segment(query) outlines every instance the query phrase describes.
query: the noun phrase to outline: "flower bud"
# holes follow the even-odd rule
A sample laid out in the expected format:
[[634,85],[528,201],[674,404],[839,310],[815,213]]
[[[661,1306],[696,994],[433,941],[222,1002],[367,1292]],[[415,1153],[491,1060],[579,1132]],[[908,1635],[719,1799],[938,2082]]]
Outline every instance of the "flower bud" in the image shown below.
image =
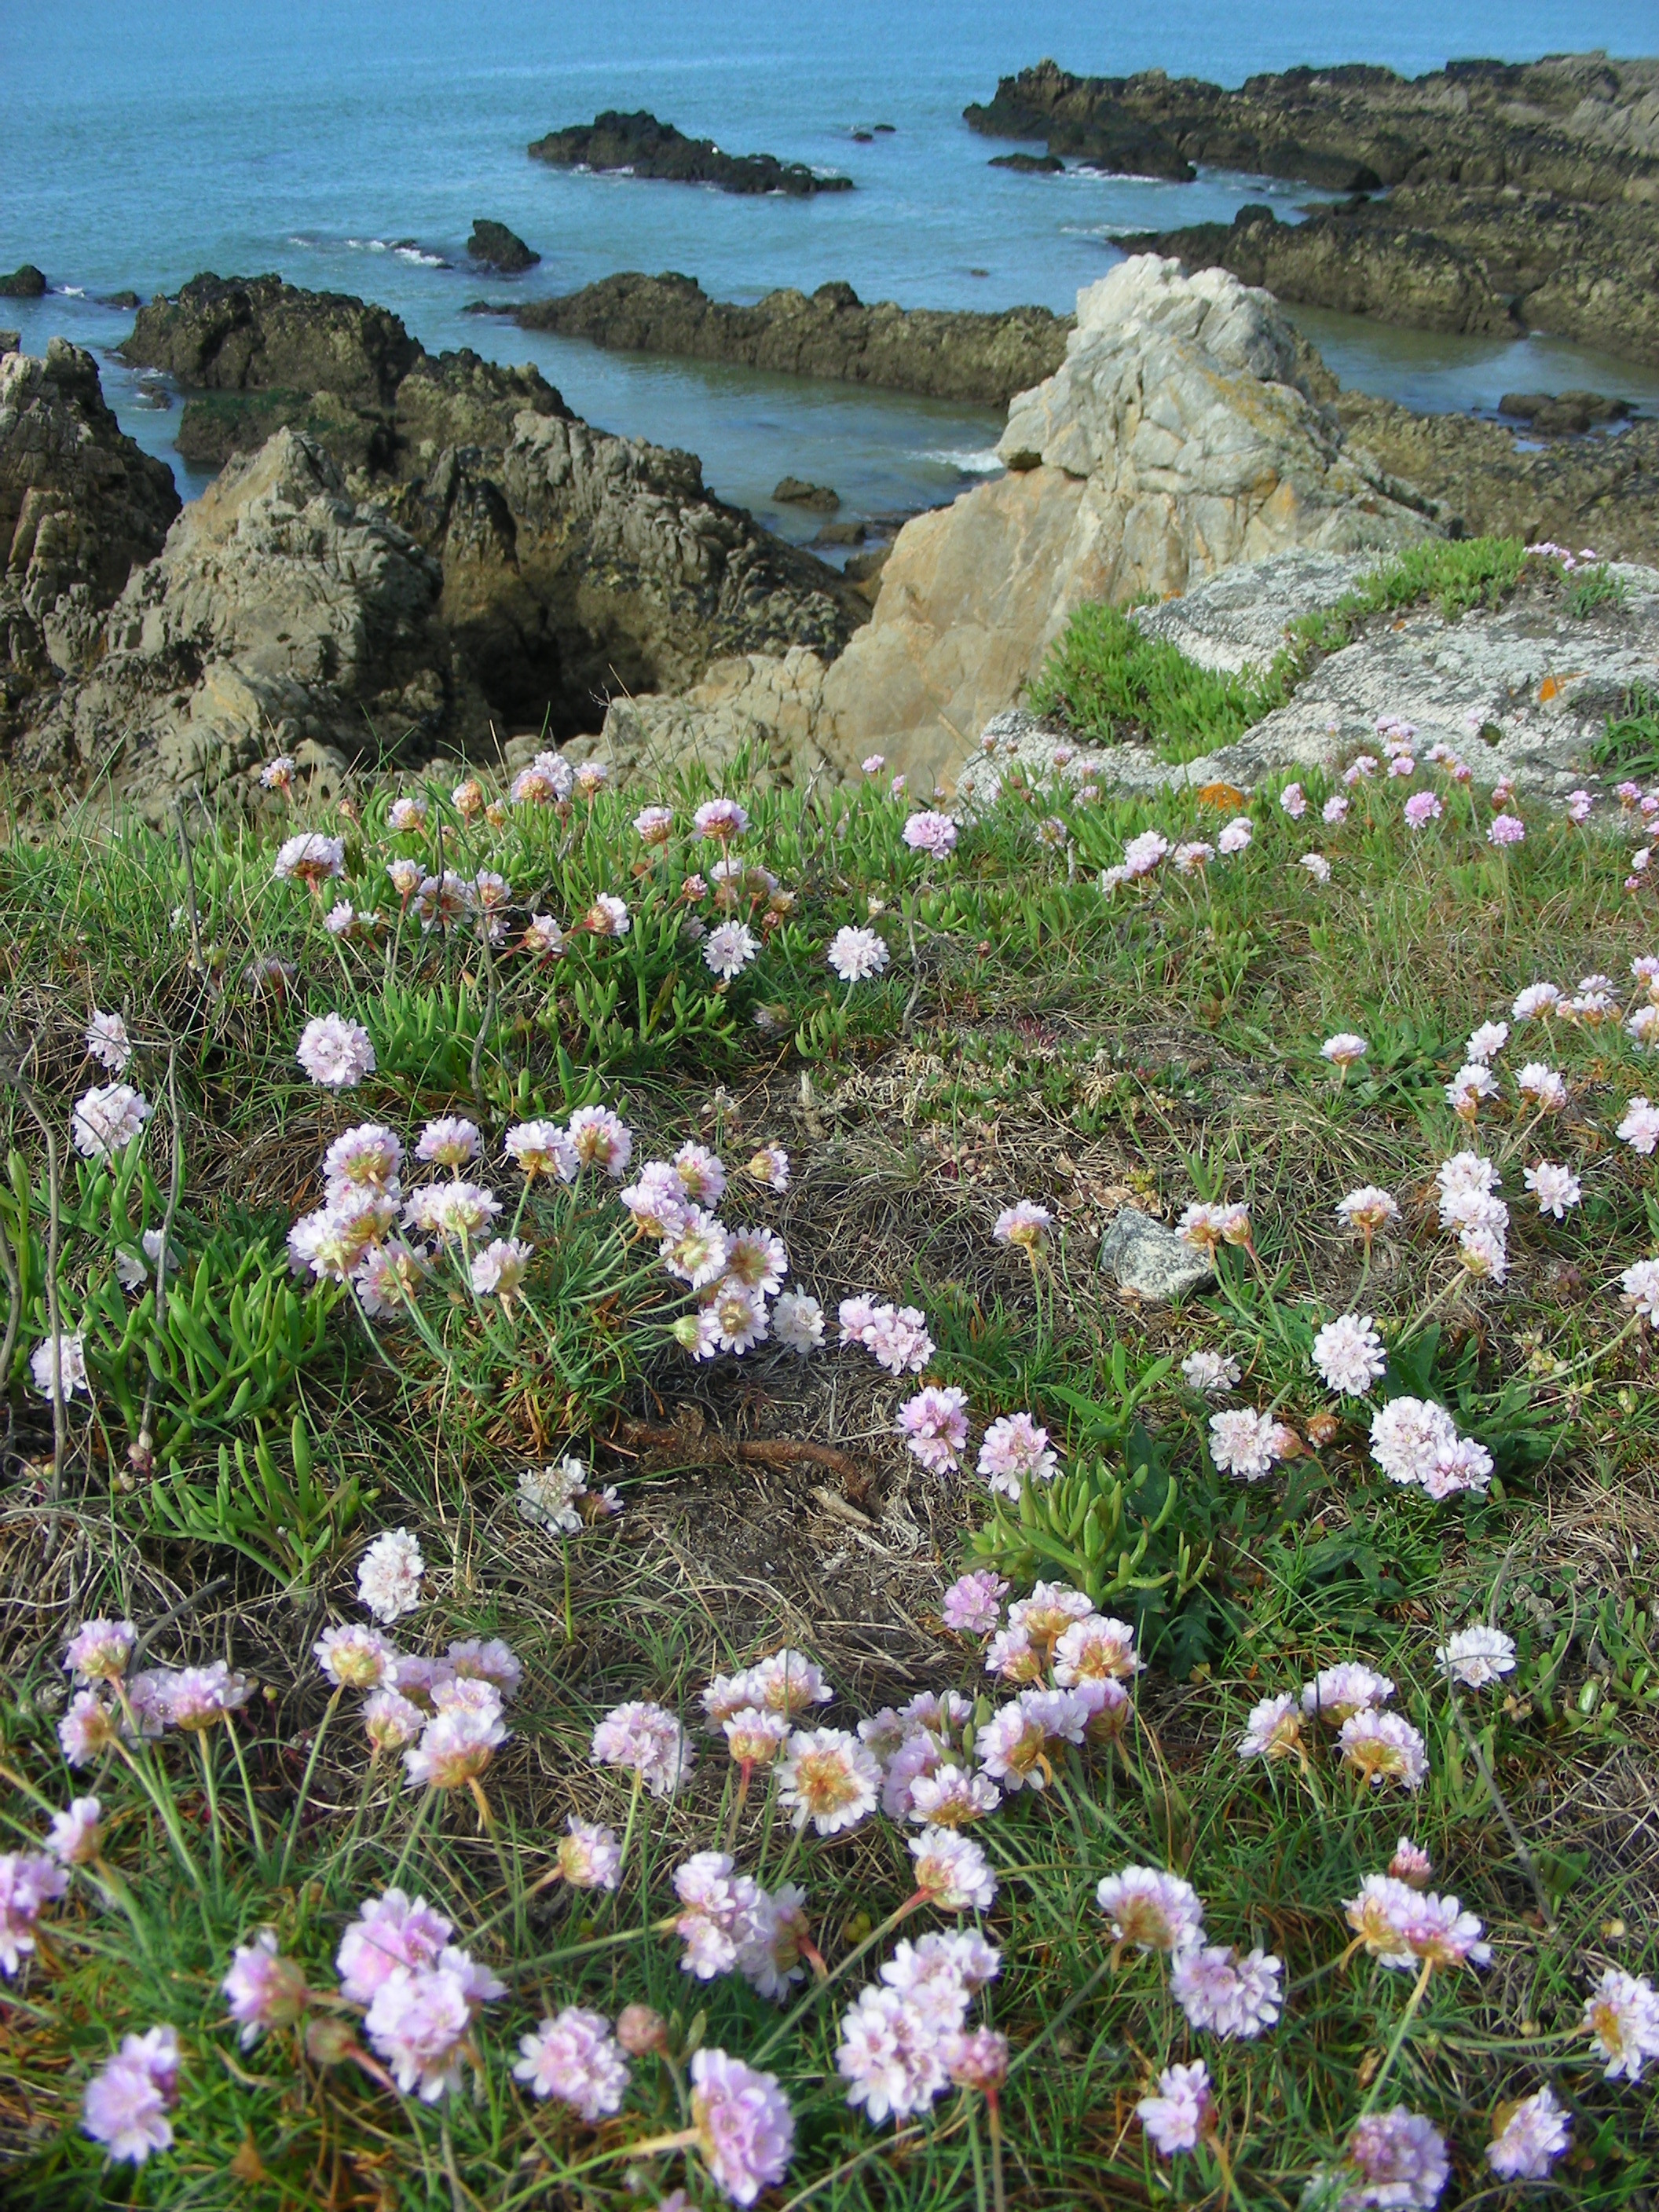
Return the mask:
[[307,2054],[313,2063],[324,2066],[342,2063],[352,2056],[356,2048],[356,2039],[352,2025],[349,2021],[322,2015],[312,2019],[307,2027],[305,2041]]
[[617,2020],[615,2032],[617,2042],[630,2057],[639,2057],[667,2051],[669,2041],[667,2025],[662,2015],[648,2005],[635,2002],[624,2008]]

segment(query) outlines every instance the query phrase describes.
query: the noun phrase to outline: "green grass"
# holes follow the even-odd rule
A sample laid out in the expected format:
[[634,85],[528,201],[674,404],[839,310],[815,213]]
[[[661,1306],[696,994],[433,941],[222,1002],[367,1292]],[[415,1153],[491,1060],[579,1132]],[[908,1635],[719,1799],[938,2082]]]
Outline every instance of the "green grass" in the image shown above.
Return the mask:
[[1368,620],[1413,606],[1432,605],[1449,623],[1481,605],[1496,606],[1516,587],[1527,556],[1519,540],[1479,538],[1462,541],[1428,540],[1396,556],[1344,593],[1332,606],[1297,618],[1288,627],[1286,645],[1265,670],[1232,673],[1202,669],[1164,641],[1147,636],[1127,614],[1109,605],[1091,605],[1078,610],[1029,695],[1033,712],[1059,718],[1091,743],[1151,742],[1172,763],[1189,761],[1230,744],[1288,700],[1318,659],[1346,645]]
[[[762,1773],[738,1813],[736,1775],[710,1737],[686,1788],[634,1821],[617,1899],[545,1881],[569,1814],[629,1826],[629,1791],[588,1757],[602,1714],[629,1698],[660,1698],[696,1727],[704,1684],[789,1642],[823,1663],[842,1727],[925,1688],[960,1690],[981,1730],[1008,1691],[939,1623],[942,1589],[969,1561],[995,1565],[1015,1594],[1064,1579],[1134,1623],[1147,1667],[1121,1747],[1066,1750],[979,1831],[1000,1882],[986,1929],[1004,1968],[980,2008],[1010,2038],[1016,2067],[1001,2101],[1007,2202],[1073,2207],[1221,2203],[1213,2155],[1157,2158],[1133,2113],[1159,2069],[1202,2057],[1247,2212],[1287,2212],[1341,2149],[1372,2086],[1446,2134],[1454,2177],[1442,2202],[1494,2201],[1483,2148],[1495,2108],[1549,2081],[1573,2119],[1559,2191],[1638,2212],[1659,2185],[1659,2146],[1643,2089],[1604,2081],[1577,2021],[1601,1968],[1652,1973],[1656,1901],[1642,1818],[1659,1741],[1659,1514],[1648,1334],[1625,1335],[1618,1273],[1659,1241],[1652,1163],[1613,1133],[1650,1062],[1616,1023],[1520,1029],[1498,1064],[1502,1093],[1471,1136],[1442,1095],[1476,1023],[1543,976],[1626,979],[1652,918],[1624,891],[1625,852],[1529,804],[1522,846],[1498,854],[1487,805],[1449,783],[1442,819],[1407,833],[1398,787],[1362,784],[1340,828],[1291,823],[1264,792],[1249,851],[1103,897],[1096,876],[1146,827],[1212,842],[1224,817],[1194,794],[1153,803],[1006,794],[945,863],[902,843],[903,807],[877,790],[751,794],[745,854],[794,894],[723,988],[683,927],[684,878],[714,851],[684,831],[655,860],[629,818],[647,796],[605,793],[568,821],[516,811],[498,832],[447,817],[447,864],[506,876],[515,927],[501,945],[404,923],[375,943],[336,942],[307,894],[270,879],[288,823],[198,824],[195,929],[178,841],[74,812],[0,851],[6,1026],[23,1053],[3,1093],[17,1165],[0,1198],[16,1270],[13,1455],[0,1511],[0,1812],[15,1850],[94,1788],[108,1819],[106,1888],[79,1875],[38,1952],[0,1991],[0,2152],[31,2207],[621,2207],[718,2197],[701,2168],[637,2147],[681,2129],[684,2060],[698,2040],[775,2071],[798,2125],[784,2185],[762,2200],[863,2212],[952,2212],[992,2202],[992,2142],[983,2100],[950,2090],[896,2130],[845,2103],[837,2021],[921,1910],[866,1950],[911,1889],[905,1830],[882,1817],[797,1847]],[[766,1224],[825,1305],[825,1350],[691,1363],[665,1336],[688,1301],[625,1243],[615,1183],[536,1188],[521,1231],[535,1249],[522,1304],[484,1312],[459,1270],[434,1277],[416,1330],[289,1280],[279,1255],[342,1128],[382,1121],[410,1143],[429,1115],[464,1114],[483,1129],[482,1174],[508,1204],[520,1189],[500,1152],[512,1121],[602,1101],[635,1134],[632,1171],[693,1138],[737,1169],[768,1138],[787,1145],[794,1176],[781,1196],[736,1173],[722,1217]],[[482,2011],[461,2092],[399,2100],[349,2058],[303,2057],[290,2028],[243,2051],[219,1988],[232,1948],[269,1924],[314,1990],[361,1899],[393,1881],[430,1898],[510,1987]],[[483,1776],[490,1831],[465,1790],[422,1810],[392,1758],[371,1765],[352,1697],[325,1708],[310,1646],[329,1622],[363,1620],[355,1568],[369,1535],[399,1525],[419,1534],[429,1573],[405,1649],[441,1653],[453,1637],[505,1636],[524,1662],[511,1735]],[[100,1609],[158,1628],[149,1663],[229,1656],[261,1687],[237,1725],[70,1771],[58,1754],[62,1640]],[[1195,1884],[1212,1941],[1272,1949],[1286,1964],[1284,2020],[1254,2042],[1188,2029],[1161,1961],[1116,1964],[1094,1886],[1127,1863],[1174,1867]],[[161,1105],[119,1172],[76,1168],[58,1185],[57,1296],[69,1320],[94,1315],[94,1394],[76,1396],[56,1453],[27,1355],[41,1342],[53,1212],[32,1101],[64,1155],[92,1006],[125,1012],[138,1044],[130,1079]],[[729,1837],[742,1873],[800,1883],[829,1991],[798,2015],[679,1969],[672,1870]],[[1367,1449],[1370,1401],[1336,1401],[1310,1368],[1313,1330],[1347,1310],[1373,1312],[1389,1348],[1388,1391],[1436,1397],[1492,1454],[1495,1480],[1441,1505],[1385,1481]],[[1341,1771],[1327,1735],[1296,1764],[1241,1762],[1246,1713],[1346,1658],[1383,1668],[1427,1752],[1421,1792],[1366,1791]],[[1486,1925],[1497,1956],[1486,1972],[1437,1973],[1409,2024],[1410,1978],[1344,1955],[1344,1905],[1404,1829]],[[669,2018],[675,2063],[637,2063],[623,2112],[594,2130],[513,2080],[518,2039],[545,2013],[649,2002]],[[1094,1231],[1126,1197],[1172,1218],[1194,1199],[1249,1206],[1255,1256],[1227,1248],[1216,1283],[1173,1309],[1122,1301],[1100,1277]],[[936,1346],[927,1376],[965,1390],[975,1422],[963,1478],[925,1474],[892,1432],[912,1389],[835,1341],[837,1297],[864,1290],[924,1309]],[[173,2146],[137,2174],[106,2165],[78,2129],[80,2098],[116,2041],[165,2020],[185,2052]],[[1512,1273],[1502,1292],[1455,1283],[1455,1242],[1438,1224],[1433,1172],[1472,1143],[1500,1164]],[[1224,1403],[1273,1411],[1310,1448],[1244,1485],[1217,1471],[1212,1408],[1181,1379],[1194,1349],[1233,1358],[1243,1371]],[[572,1449],[623,1489],[621,1518],[562,1536],[520,1518],[518,1474]],[[1027,1409],[1060,1449],[1063,1472],[1018,1505],[971,1472],[984,1425]],[[269,1262],[303,1325],[264,1346],[258,1404],[236,1410],[240,1279]],[[368,793],[329,896],[392,911],[385,863],[416,852]],[[332,1097],[293,1059],[307,1015],[337,1008],[368,1030],[374,1073]],[[1447,1698],[1432,1656],[1446,1634],[1492,1620],[1517,1645],[1503,1687]],[[601,890],[629,902],[628,935],[539,964],[514,949],[530,912],[569,924]],[[114,1274],[114,1258],[172,1205],[182,1310]],[[1398,1197],[1373,1265],[1335,1222],[1340,1194],[1374,1181]],[[1539,1155],[1571,1162],[1583,1201],[1564,1221],[1539,1215],[1521,1170]],[[990,1226],[1021,1195],[1055,1217],[1049,1254],[1034,1270]],[[869,924],[892,956],[850,992],[823,950],[837,927]],[[1524,1058],[1558,1066],[1568,1111],[1538,1127],[1516,1101]],[[1354,1029],[1371,1053],[1339,1086],[1319,1044]],[[294,967],[280,994],[248,981],[256,959]]]

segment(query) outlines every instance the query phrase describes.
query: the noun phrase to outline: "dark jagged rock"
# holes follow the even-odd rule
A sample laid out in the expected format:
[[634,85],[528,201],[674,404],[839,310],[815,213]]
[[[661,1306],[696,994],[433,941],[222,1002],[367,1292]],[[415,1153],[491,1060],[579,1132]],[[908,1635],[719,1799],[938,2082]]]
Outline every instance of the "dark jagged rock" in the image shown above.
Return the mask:
[[0,574],[0,743],[9,744],[33,700],[96,654],[102,612],[117,599],[134,568],[155,558],[180,504],[169,471],[123,434],[104,400],[94,358],[60,338],[52,338],[43,360],[0,348],[0,544],[6,550]]
[[9,274],[0,277],[0,297],[35,298],[44,296],[50,289],[44,272],[33,264],[25,264]]
[[891,302],[865,305],[848,284],[828,283],[810,295],[789,288],[772,292],[752,307],[712,301],[693,278],[669,271],[655,277],[629,272],[611,276],[568,296],[499,307],[524,328],[585,337],[608,349],[716,360],[783,374],[807,375],[995,406],[1053,373],[1063,356],[1071,319],[1031,306],[997,313],[902,309]]
[[1058,155],[1049,154],[1039,155],[1021,152],[990,157],[988,166],[1023,174],[1049,174],[1063,173],[1066,165]]
[[591,124],[556,130],[529,145],[531,156],[556,166],[605,171],[627,170],[639,177],[714,185],[728,192],[748,195],[779,192],[798,197],[854,189],[852,179],[837,175],[821,176],[805,164],[782,162],[769,154],[735,156],[724,153],[712,140],[690,138],[646,112],[605,111]]
[[160,295],[139,313],[134,331],[118,349],[126,362],[167,370],[185,386],[225,392],[328,392],[362,408],[390,408],[398,385],[422,351],[396,314],[349,295],[303,291],[272,274],[244,280],[200,274],[173,295]]
[[1629,402],[1585,391],[1568,390],[1557,395],[1508,393],[1500,398],[1498,411],[1502,416],[1524,422],[1536,434],[1545,437],[1584,434],[1595,428],[1626,420],[1634,412]]
[[773,498],[781,503],[793,504],[825,512],[832,512],[841,505],[839,495],[830,487],[817,485],[793,476],[786,476],[775,486]]
[[518,274],[538,264],[542,258],[505,224],[486,218],[475,218],[466,252],[473,260],[489,266],[504,274]]
[[0,356],[19,350],[21,344],[21,331],[15,329],[0,329]]
[[126,312],[137,312],[143,303],[137,292],[130,289],[124,289],[109,295],[101,296],[100,303],[105,307]]
[[1120,241],[1129,249],[1176,252],[1188,268],[1221,266],[1280,295],[1420,328],[1500,333],[1536,327],[1648,362],[1659,355],[1659,61],[1620,62],[1595,52],[1523,64],[1464,61],[1412,81],[1371,66],[1305,70],[1252,78],[1237,90],[1155,72],[1124,78],[1077,78],[1048,62],[1002,82],[993,101],[966,111],[970,125],[992,135],[1047,140],[1049,151],[1177,178],[1204,164],[1291,179],[1355,196],[1297,224],[1279,223],[1268,209],[1245,209],[1232,225],[1204,225]]

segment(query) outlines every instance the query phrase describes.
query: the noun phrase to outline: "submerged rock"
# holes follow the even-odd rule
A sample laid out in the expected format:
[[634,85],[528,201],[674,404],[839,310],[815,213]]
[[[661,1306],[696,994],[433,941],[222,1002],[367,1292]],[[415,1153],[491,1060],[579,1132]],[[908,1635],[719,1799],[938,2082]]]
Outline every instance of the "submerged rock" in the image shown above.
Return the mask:
[[690,138],[646,111],[605,111],[591,123],[550,132],[528,147],[532,157],[557,166],[604,171],[624,170],[638,177],[714,185],[723,191],[740,194],[781,193],[800,197],[854,189],[851,178],[821,174],[802,163],[783,163],[769,154],[734,156],[724,153],[712,140]]
[[476,218],[467,244],[467,252],[472,259],[507,274],[518,274],[539,263],[541,257],[505,224],[486,218]]
[[873,619],[825,678],[833,755],[847,769],[876,750],[923,788],[955,776],[987,719],[1015,701],[1078,605],[1176,593],[1213,570],[1292,546],[1379,552],[1416,541],[1433,529],[1415,495],[1346,443],[1340,423],[1313,398],[1305,351],[1271,299],[1217,271],[1184,278],[1175,262],[1143,256],[1079,295],[1079,321],[1060,371],[1012,403],[1000,450],[1010,473],[904,526],[885,568]]
[[902,309],[890,301],[866,304],[848,283],[826,283],[810,295],[787,287],[770,293],[753,307],[713,301],[692,278],[670,271],[654,277],[625,271],[562,297],[501,307],[521,327],[585,337],[608,349],[721,361],[777,373],[812,376],[1000,407],[1014,394],[1054,372],[1062,360],[1070,319],[1032,306],[995,313]]
[[792,476],[786,476],[775,486],[773,498],[781,503],[795,504],[814,510],[832,512],[841,505],[839,495],[832,488],[815,484]]

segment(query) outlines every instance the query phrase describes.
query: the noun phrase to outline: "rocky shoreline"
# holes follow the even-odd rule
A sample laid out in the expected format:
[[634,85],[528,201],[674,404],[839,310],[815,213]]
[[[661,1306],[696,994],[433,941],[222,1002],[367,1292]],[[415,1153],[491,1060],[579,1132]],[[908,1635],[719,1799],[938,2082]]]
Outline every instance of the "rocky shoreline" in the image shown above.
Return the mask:
[[1290,179],[1352,196],[1297,224],[1280,223],[1268,208],[1246,208],[1231,225],[1207,224],[1123,240],[1130,251],[1175,252],[1188,268],[1219,266],[1281,297],[1423,329],[1476,332],[1543,331],[1648,363],[1659,362],[1659,61],[1614,62],[1601,53],[1553,57],[1534,64],[1462,62],[1414,80],[1362,65],[1253,77],[1236,91],[1156,71],[1126,78],[1079,78],[1048,61],[1001,82],[993,100],[964,111],[970,127],[994,137],[1042,140],[1051,154],[1115,170],[1190,181],[1200,164]]
[[902,309],[890,301],[866,304],[848,283],[828,283],[810,295],[789,288],[773,291],[752,308],[712,300],[693,278],[670,272],[656,276],[626,271],[560,298],[478,307],[529,329],[586,339],[609,349],[712,360],[777,373],[823,378],[998,407],[1059,367],[1072,319],[1032,306],[990,313]]
[[823,175],[804,164],[782,162],[769,153],[737,156],[726,154],[712,140],[690,138],[646,111],[605,111],[591,123],[556,131],[529,144],[531,157],[556,167],[613,173],[623,171],[641,178],[714,186],[722,191],[744,195],[777,193],[800,198],[854,189],[852,179],[841,175]]

